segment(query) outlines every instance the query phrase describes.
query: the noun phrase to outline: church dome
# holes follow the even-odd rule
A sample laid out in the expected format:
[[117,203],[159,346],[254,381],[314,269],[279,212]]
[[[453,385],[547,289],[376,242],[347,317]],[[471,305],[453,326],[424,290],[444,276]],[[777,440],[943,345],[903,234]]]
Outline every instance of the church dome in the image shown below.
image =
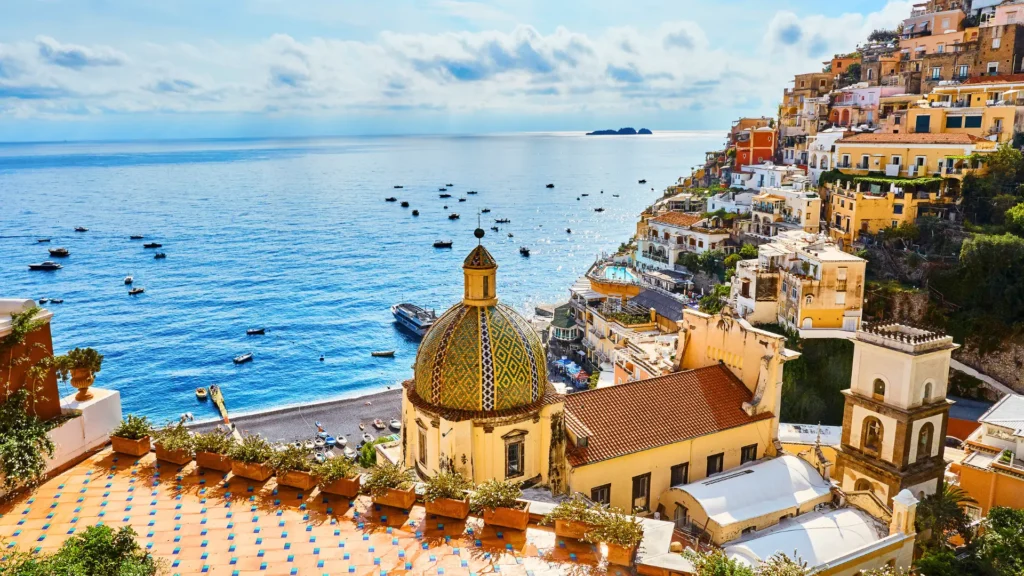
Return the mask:
[[482,245],[475,248],[464,261],[465,292],[463,301],[447,310],[427,332],[419,348],[415,365],[415,392],[421,399],[435,406],[471,411],[490,411],[503,410],[534,403],[544,395],[547,384],[546,358],[542,342],[530,324],[513,309],[497,302],[495,284],[497,265],[489,252]]

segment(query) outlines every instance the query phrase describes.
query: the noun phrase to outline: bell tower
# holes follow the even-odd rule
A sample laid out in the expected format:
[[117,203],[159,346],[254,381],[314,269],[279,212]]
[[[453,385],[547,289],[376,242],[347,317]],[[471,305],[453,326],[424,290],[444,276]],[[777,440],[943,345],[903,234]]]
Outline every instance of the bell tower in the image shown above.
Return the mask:
[[844,391],[845,403],[841,444],[837,454],[835,478],[846,492],[871,492],[890,507],[895,496],[905,489],[918,499],[936,492],[941,482],[945,468],[943,454],[950,402],[946,397],[950,357],[957,345],[945,334],[895,323],[863,325],[853,338],[854,354],[850,389]]

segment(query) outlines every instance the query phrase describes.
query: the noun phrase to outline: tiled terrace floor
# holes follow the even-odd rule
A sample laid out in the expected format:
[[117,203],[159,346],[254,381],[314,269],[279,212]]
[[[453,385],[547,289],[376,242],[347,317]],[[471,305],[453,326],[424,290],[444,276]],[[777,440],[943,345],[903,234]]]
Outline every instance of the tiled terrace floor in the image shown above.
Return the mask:
[[49,481],[32,492],[0,508],[0,539],[25,551],[57,549],[69,535],[101,522],[114,528],[129,525],[135,529],[140,544],[171,563],[171,574],[270,575],[351,575],[372,576],[415,574],[466,576],[472,574],[526,576],[607,574],[625,576],[628,570],[603,564],[601,552],[590,544],[559,538],[548,528],[532,525],[526,532],[497,530],[472,517],[465,523],[437,517],[425,518],[423,507],[416,505],[408,515],[397,509],[374,506],[368,497],[349,499],[286,488],[278,490],[274,480],[260,483],[215,472],[197,470],[194,463],[181,467],[157,460],[152,454],[139,459],[105,450]]

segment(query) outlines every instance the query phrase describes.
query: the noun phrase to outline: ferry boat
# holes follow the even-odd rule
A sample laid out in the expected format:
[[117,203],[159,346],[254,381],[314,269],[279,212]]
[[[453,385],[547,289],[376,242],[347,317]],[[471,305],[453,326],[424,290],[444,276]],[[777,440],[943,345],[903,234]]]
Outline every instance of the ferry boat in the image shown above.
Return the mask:
[[391,306],[392,313],[399,325],[421,336],[430,328],[437,319],[437,317],[434,311],[428,311],[420,307],[410,303],[402,303]]
[[61,269],[62,265],[52,261],[46,261],[36,264],[29,264],[28,266],[30,270],[36,270],[49,271]]
[[56,248],[48,249],[48,251],[51,257],[65,257],[69,256],[69,252],[67,248],[61,247]]

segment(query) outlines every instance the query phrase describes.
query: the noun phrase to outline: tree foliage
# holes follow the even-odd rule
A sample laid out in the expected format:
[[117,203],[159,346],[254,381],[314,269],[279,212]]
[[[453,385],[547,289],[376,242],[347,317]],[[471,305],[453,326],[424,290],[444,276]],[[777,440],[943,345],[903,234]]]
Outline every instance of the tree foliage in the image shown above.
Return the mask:
[[[916,521],[916,528],[919,534],[919,543],[927,548],[938,548],[948,546],[951,536],[958,536],[968,542],[972,535],[971,522],[964,509],[963,505],[977,503],[965,491],[954,485],[943,483],[940,490],[924,499],[918,506]],[[930,537],[925,541],[921,540],[920,533],[930,530]]]
[[47,555],[5,552],[6,559],[0,567],[14,576],[87,576],[98,575],[121,576],[152,576],[166,572],[164,564],[143,551],[135,540],[136,534],[131,527],[124,526],[116,532],[108,526],[89,526],[82,532],[68,538],[55,554]]
[[21,488],[33,485],[39,482],[44,476],[48,459],[54,453],[55,445],[48,435],[49,426],[28,411],[29,393],[24,389],[19,389],[8,397],[7,401],[0,405],[0,477],[4,491],[10,493]]

